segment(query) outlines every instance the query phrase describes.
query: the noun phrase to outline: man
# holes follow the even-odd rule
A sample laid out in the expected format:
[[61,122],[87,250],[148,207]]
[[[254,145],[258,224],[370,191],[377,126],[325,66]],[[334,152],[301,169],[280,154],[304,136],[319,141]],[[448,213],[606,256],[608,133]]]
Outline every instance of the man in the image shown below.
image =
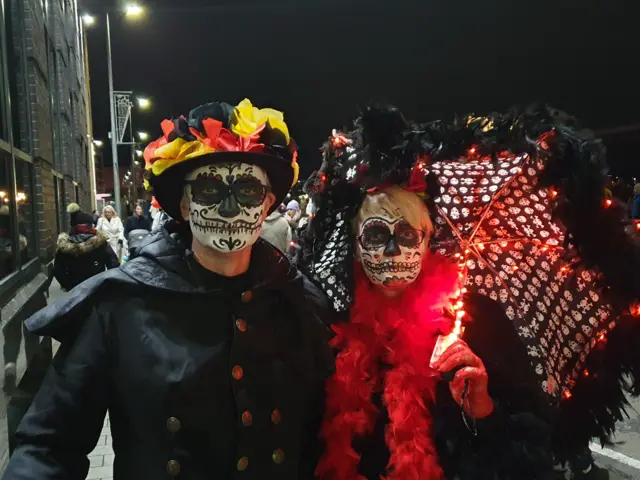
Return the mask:
[[281,113],[270,109],[258,110],[246,99],[235,108],[225,103],[207,104],[192,111],[188,118],[162,122],[164,136],[146,148],[145,159],[156,199],[173,219],[183,219],[171,235],[167,229],[149,238],[136,257],[122,267],[85,281],[64,302],[48,307],[27,322],[30,329],[39,335],[51,335],[63,343],[37,396],[17,432],[17,446],[4,477],[9,480],[85,479],[89,466],[86,456],[92,451],[100,435],[105,415],[109,413],[115,455],[114,480],[270,478],[283,480],[312,479],[318,454],[316,441],[322,412],[324,381],[333,370],[333,358],[327,344],[327,330],[322,320],[325,299],[277,250],[259,239],[263,219],[282,201],[297,175],[294,146]]
[[135,209],[135,213],[127,219],[124,233],[125,239],[129,240],[129,235],[131,231],[138,230],[142,230],[151,231],[151,221],[144,216],[144,212],[142,206],[137,205]]

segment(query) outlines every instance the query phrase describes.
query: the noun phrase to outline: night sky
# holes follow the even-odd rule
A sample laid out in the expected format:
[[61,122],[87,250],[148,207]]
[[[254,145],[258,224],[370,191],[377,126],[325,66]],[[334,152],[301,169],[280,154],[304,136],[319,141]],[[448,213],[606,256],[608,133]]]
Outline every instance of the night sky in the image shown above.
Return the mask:
[[[151,111],[134,113],[134,128],[160,136],[159,122],[164,118],[187,113],[193,107],[213,99],[235,104],[247,96],[259,107],[270,106],[285,112],[285,118],[300,147],[300,162],[305,175],[319,163],[318,147],[333,128],[348,125],[357,113],[358,105],[371,100],[392,102],[401,107],[409,118],[424,121],[470,112],[481,113],[542,100],[582,118],[593,129],[640,123],[639,103],[640,39],[630,0],[505,0],[483,1],[455,0],[200,0],[148,0],[146,17],[131,23],[119,14],[112,15],[115,90],[132,90],[153,100]],[[108,89],[104,19],[99,17],[97,25],[88,32],[95,137],[106,139],[109,126]],[[619,169],[634,169],[640,142],[627,135],[609,139],[612,158]],[[99,14],[106,0],[79,0],[81,10]],[[120,159],[128,158],[123,149]]]

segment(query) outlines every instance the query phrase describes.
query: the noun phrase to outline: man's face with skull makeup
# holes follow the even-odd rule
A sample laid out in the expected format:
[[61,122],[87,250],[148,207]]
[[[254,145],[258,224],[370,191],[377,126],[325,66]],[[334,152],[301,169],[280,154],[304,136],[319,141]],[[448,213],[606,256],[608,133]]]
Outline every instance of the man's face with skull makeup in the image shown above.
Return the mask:
[[275,196],[270,191],[268,178],[264,170],[258,166],[242,163],[231,163],[227,164],[211,164],[193,170],[185,179],[185,200],[183,204],[183,216],[189,219],[192,233],[195,239],[205,246],[224,253],[240,251],[254,244],[260,235],[263,222]]
[[359,226],[357,247],[358,255],[367,276],[373,284],[385,289],[396,290],[402,290],[416,280],[420,272],[427,245],[426,233],[418,230],[411,226],[398,210],[390,211],[384,207],[374,215],[362,219]]

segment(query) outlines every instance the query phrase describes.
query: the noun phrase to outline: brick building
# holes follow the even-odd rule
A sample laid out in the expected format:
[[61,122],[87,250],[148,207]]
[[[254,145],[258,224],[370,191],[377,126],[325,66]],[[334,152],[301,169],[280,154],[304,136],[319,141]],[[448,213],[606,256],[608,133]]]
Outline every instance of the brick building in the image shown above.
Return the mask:
[[95,203],[93,183],[91,115],[85,37],[78,14],[77,0],[0,0],[0,299],[2,331],[4,387],[6,393],[0,401],[0,473],[4,468],[11,445],[12,433],[32,398],[51,359],[51,342],[23,332],[22,321],[46,303],[45,294],[48,287],[48,277],[58,234],[68,228],[67,204],[76,202],[89,211]]

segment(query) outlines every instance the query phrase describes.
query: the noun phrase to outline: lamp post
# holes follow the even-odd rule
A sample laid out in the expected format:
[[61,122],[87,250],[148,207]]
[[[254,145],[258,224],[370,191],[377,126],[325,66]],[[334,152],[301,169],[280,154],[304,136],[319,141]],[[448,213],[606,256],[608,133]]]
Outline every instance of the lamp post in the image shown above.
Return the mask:
[[109,93],[110,101],[111,137],[112,156],[115,206],[118,215],[122,215],[121,207],[120,186],[119,170],[117,146],[118,146],[116,121],[115,102],[113,74],[110,23],[109,12],[106,16],[107,44]]
[[[108,78],[110,102],[110,134],[112,155],[114,188],[114,196],[116,211],[121,214],[121,206],[120,185],[118,155],[117,148],[119,143],[117,125],[114,84],[113,76],[112,53],[110,22],[109,12],[107,10],[106,15],[107,51],[108,73]],[[143,8],[136,4],[128,4],[125,8],[125,14],[129,17],[137,17],[144,13]],[[85,14],[82,18],[85,25],[90,26],[95,23],[95,17]]]

